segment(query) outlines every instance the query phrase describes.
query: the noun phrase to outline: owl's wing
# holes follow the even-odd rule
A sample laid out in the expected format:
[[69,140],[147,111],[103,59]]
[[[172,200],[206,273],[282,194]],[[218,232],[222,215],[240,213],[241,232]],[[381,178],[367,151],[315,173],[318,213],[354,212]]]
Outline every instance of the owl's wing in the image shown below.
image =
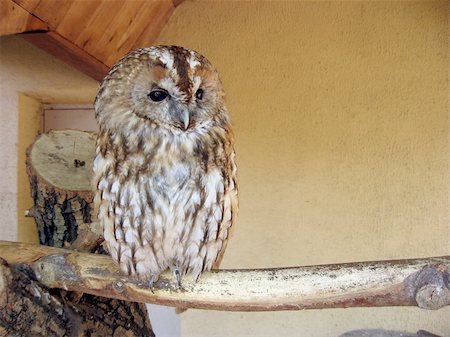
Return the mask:
[[229,186],[228,190],[224,192],[223,199],[223,221],[219,223],[218,234],[218,238],[222,238],[222,246],[219,252],[215,261],[212,266],[212,269],[218,269],[223,258],[229,237],[231,237],[232,232],[234,229],[234,224],[236,220],[238,211],[238,199],[237,188],[236,184],[235,177],[230,178]]
[[[218,197],[218,202],[207,205],[210,207],[204,207],[203,210],[206,214],[213,214],[207,217],[205,227],[209,229],[209,235],[206,235],[207,239],[203,246],[207,250],[203,254],[203,270],[218,269],[223,257],[229,237],[230,237],[237,217],[238,209],[238,198],[236,181],[235,176],[235,166],[233,161],[233,169],[232,171],[233,175],[229,178],[226,184],[218,184],[222,186],[227,186],[221,192],[214,188],[209,191],[209,194],[214,194]],[[218,250],[216,258],[209,263],[208,260],[209,250],[213,252],[216,248]],[[188,309],[179,307],[175,309],[177,314],[181,314]],[[194,275],[200,275],[200,273],[194,272]],[[216,214],[220,214],[220,216],[213,216]]]

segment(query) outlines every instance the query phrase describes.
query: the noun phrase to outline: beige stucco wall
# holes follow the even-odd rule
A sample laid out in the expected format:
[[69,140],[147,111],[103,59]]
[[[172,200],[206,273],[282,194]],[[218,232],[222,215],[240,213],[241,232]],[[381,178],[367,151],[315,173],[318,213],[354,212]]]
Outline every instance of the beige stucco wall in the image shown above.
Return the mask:
[[37,133],[41,128],[40,110],[43,103],[92,103],[98,86],[96,81],[54,58],[20,38],[16,36],[1,36],[0,41],[0,115],[1,119],[0,128],[0,212],[1,216],[0,231],[0,240],[36,241],[36,232],[33,219],[23,217],[24,211],[33,205],[30,195],[28,179],[26,175],[24,162],[25,158],[24,151],[33,141]]
[[[447,1],[399,2],[277,2],[185,1],[178,7],[159,39],[158,43],[183,45],[198,50],[210,59],[220,71],[225,87],[236,136],[239,171],[241,210],[237,225],[223,262],[225,268],[273,267],[443,255],[450,253],[449,196],[449,10]],[[301,336],[330,337],[354,328],[382,328],[414,331],[424,329],[446,336],[450,335],[450,309],[428,312],[413,308],[381,308],[265,313],[233,313],[190,310],[182,315],[182,336]]]

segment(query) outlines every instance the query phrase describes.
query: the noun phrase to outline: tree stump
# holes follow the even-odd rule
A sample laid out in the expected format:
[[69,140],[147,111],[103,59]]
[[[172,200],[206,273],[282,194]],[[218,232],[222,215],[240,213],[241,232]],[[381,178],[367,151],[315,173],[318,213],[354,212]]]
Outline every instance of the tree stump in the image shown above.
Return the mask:
[[[93,206],[93,192],[91,183],[96,134],[74,130],[54,131],[40,135],[35,142],[27,151],[27,172],[29,176],[34,204],[28,215],[34,217],[38,228],[40,243],[48,246],[61,247],[88,252],[98,251],[102,240],[94,223]],[[52,336],[61,337],[72,336],[113,337],[154,336],[145,305],[136,303],[55,289],[48,289],[37,281],[34,271],[28,265],[10,266],[4,261],[0,261],[0,328],[0,336]]]
[[94,195],[91,184],[92,168],[95,149],[95,133],[72,130],[54,131],[39,136],[35,142],[27,151],[27,172],[29,176],[34,204],[28,215],[34,217],[37,223],[40,243],[46,245],[57,247],[62,247],[76,240],[79,224],[91,223],[93,219],[92,214],[92,204]]

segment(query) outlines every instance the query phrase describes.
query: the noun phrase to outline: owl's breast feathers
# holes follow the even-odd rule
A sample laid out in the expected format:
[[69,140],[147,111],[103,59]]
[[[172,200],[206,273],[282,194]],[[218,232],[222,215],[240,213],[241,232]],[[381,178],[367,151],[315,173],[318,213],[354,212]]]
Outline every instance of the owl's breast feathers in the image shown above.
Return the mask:
[[99,204],[99,217],[103,223],[105,239],[108,244],[112,257],[118,261],[124,272],[144,279],[158,275],[167,268],[178,269],[182,272],[191,272],[196,279],[202,271],[211,269],[216,261],[220,260],[228,238],[230,228],[235,220],[238,207],[236,179],[236,167],[234,159],[233,138],[228,127],[214,127],[205,132],[172,133],[160,128],[154,128],[152,134],[127,136],[106,131],[101,131],[98,138],[97,151],[94,167],[97,191],[96,200]]

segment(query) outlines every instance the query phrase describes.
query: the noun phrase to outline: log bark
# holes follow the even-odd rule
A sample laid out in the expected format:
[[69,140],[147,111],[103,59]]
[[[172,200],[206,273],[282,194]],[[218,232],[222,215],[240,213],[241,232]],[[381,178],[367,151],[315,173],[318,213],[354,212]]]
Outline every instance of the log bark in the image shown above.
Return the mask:
[[85,295],[80,298],[73,298],[71,293],[65,293],[65,296],[60,296],[60,292],[53,289],[48,289],[35,279],[34,272],[30,266],[24,265],[9,266],[3,259],[0,263],[0,289],[0,321],[3,328],[3,335],[10,336],[45,337],[93,336],[102,337],[145,336],[155,336],[149,328],[150,324],[145,307],[136,305],[128,306],[127,302],[89,295]]
[[39,136],[35,142],[27,151],[27,172],[29,176],[34,204],[28,215],[35,218],[38,228],[40,243],[46,245],[56,247],[62,247],[73,242],[77,238],[78,227],[82,224],[88,224],[95,220],[92,213],[93,192],[91,184],[92,169],[96,137],[94,133],[71,130],[53,131]]
[[116,265],[109,256],[89,254],[28,244],[0,242],[0,256],[11,265],[30,265],[38,281],[48,287],[82,292],[105,297],[188,308],[237,311],[266,311],[358,307],[395,306],[416,306],[426,309],[437,309],[450,304],[449,276],[450,264],[450,257],[357,263],[275,269],[243,270],[219,270],[203,274],[198,283],[186,276],[183,280],[181,289],[177,288],[176,283],[170,272],[164,273],[156,283],[153,291],[144,283],[136,281],[121,275]]

